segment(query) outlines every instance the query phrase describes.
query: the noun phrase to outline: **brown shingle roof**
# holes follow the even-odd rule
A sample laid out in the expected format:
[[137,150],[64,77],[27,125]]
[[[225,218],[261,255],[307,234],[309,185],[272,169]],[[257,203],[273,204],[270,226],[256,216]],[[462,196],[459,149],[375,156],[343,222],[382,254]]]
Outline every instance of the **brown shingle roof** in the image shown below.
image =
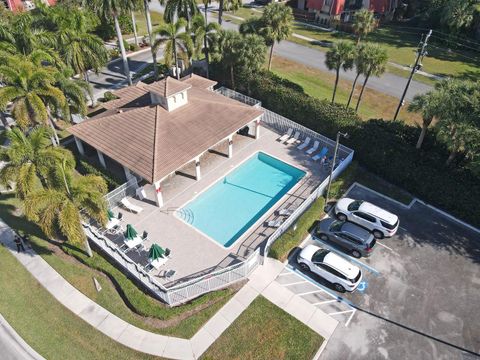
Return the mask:
[[182,77],[182,82],[190,84],[195,87],[201,88],[204,89],[208,89],[213,86],[217,85],[217,82],[197,75],[193,73],[189,75],[183,78]]
[[146,89],[150,91],[154,91],[162,96],[167,97],[191,88],[192,86],[191,84],[185,83],[168,76],[160,81],[155,82],[151,84],[142,86],[142,88]]
[[[142,177],[150,183],[160,180],[181,167],[205,151],[263,114],[262,110],[248,106],[208,90],[193,86],[188,92],[188,103],[173,111],[169,112],[160,106],[145,106],[108,116],[94,118],[69,128],[71,133]],[[122,95],[131,100],[132,92],[125,90]]]

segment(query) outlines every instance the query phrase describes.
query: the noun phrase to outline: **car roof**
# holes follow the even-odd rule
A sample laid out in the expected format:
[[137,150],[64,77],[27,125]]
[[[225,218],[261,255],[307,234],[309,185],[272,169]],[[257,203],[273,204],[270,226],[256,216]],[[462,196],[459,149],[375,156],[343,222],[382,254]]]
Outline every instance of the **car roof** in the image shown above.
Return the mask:
[[398,219],[396,215],[389,212],[379,207],[368,202],[363,202],[360,207],[359,210],[366,213],[374,216],[382,220],[387,222],[392,225],[396,223]]
[[330,251],[325,257],[323,261],[326,264],[339,271],[345,275],[349,278],[354,278],[360,272],[359,268],[338,255]]
[[301,257],[310,261],[315,253],[317,251],[323,248],[311,244],[302,249],[302,250],[300,254]]
[[368,241],[373,235],[367,230],[361,227],[349,222],[345,222],[342,226],[341,231],[347,233],[351,234],[357,237],[364,242]]

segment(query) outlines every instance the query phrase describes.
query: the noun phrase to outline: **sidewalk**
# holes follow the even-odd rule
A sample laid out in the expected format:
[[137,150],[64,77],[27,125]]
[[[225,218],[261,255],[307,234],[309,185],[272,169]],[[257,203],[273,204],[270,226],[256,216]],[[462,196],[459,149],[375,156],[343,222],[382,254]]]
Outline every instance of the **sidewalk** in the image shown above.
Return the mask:
[[63,305],[95,328],[116,341],[135,350],[157,356],[175,359],[198,359],[208,348],[252,302],[260,294],[314,330],[328,341],[337,326],[338,322],[304,300],[296,296],[291,292],[275,283],[274,280],[283,269],[284,264],[272,259],[266,259],[264,265],[257,268],[249,277],[250,281],[223,307],[189,340],[152,333],[136,327],[119,318],[94,302],[71,285],[37,254],[32,250],[22,253],[16,252],[13,240],[13,232],[0,218],[0,239],[17,259],[36,279],[46,289]]

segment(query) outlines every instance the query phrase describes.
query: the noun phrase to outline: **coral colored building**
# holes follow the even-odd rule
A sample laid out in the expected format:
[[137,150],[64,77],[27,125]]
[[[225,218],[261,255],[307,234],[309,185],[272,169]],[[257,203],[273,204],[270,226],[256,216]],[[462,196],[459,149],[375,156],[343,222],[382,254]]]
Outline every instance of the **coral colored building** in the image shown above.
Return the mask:
[[298,9],[305,10],[311,13],[315,13],[315,19],[321,23],[328,25],[333,20],[348,22],[352,17],[356,11],[366,8],[374,12],[379,18],[384,16],[387,17],[391,16],[398,5],[398,0],[298,0],[297,7]]
[[[9,9],[13,11],[17,11],[30,10],[34,8],[34,4],[33,0],[32,1],[12,0],[0,0],[1,1],[3,2],[7,9]],[[51,5],[55,5],[56,1],[57,0],[41,0],[45,3],[51,6]]]

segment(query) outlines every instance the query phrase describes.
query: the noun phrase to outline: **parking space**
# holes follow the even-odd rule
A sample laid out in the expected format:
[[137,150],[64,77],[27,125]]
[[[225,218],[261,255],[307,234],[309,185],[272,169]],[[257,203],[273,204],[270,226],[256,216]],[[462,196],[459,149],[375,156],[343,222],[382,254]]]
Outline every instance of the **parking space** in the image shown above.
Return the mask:
[[[355,293],[338,294],[346,304],[357,310],[347,326],[338,326],[320,359],[471,359],[480,357],[480,234],[417,201],[410,207],[402,206],[362,187],[354,186],[347,197],[369,201],[398,215],[400,219],[400,228],[394,237],[378,241],[373,253],[369,258],[355,259],[345,256],[363,269],[364,281]],[[318,280],[312,275],[312,283]],[[311,239],[309,243],[319,243]]]

